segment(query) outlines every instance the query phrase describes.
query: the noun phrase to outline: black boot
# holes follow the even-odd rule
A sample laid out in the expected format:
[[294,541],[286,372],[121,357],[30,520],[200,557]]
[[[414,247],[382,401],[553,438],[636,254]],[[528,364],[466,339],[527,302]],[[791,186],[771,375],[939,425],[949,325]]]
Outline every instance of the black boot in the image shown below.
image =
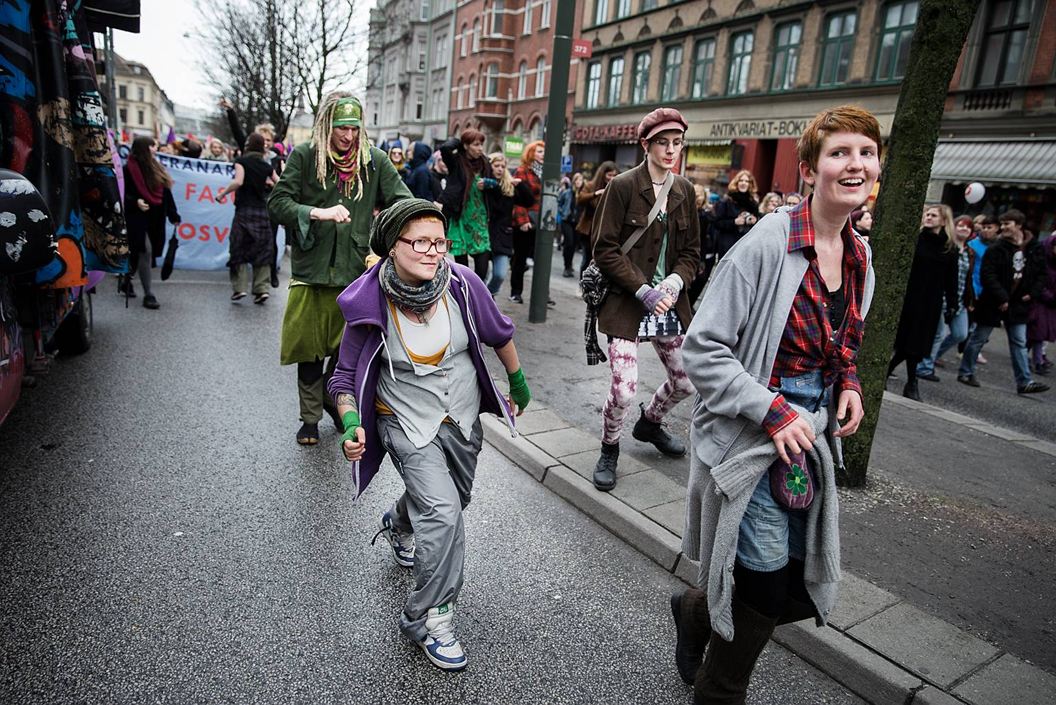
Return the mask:
[[680,676],[686,684],[693,684],[697,673],[701,666],[705,650],[712,633],[705,592],[695,588],[689,588],[681,594],[676,594],[671,597],[671,606],[676,628],[676,642],[675,661]]
[[608,444],[603,442],[600,455],[593,474],[593,483],[596,489],[606,492],[611,491],[616,485],[616,475],[619,453],[619,444]]
[[632,436],[637,440],[644,442],[652,443],[661,453],[670,457],[681,457],[685,455],[686,449],[684,444],[663,429],[661,423],[651,421],[645,417],[644,404],[640,404],[641,414],[632,431]]
[[919,395],[918,383],[916,379],[909,379],[906,383],[903,389],[902,395],[907,398],[918,402],[922,401],[920,394]]
[[776,626],[777,619],[768,617],[756,611],[738,599],[735,594],[732,605],[732,614],[734,626],[734,640],[728,643],[716,633],[712,633],[703,665],[699,670],[694,685],[694,701],[696,705],[743,705],[752,672],[761,653]]

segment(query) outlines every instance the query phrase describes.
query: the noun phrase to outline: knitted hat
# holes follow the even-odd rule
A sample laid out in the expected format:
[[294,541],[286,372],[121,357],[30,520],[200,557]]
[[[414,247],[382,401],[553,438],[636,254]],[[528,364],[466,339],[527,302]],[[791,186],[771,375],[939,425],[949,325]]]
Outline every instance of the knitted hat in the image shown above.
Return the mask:
[[406,225],[413,220],[425,217],[436,217],[443,223],[446,236],[448,223],[440,208],[430,201],[422,199],[411,198],[398,201],[377,215],[371,227],[370,242],[371,249],[383,259],[394,246]]

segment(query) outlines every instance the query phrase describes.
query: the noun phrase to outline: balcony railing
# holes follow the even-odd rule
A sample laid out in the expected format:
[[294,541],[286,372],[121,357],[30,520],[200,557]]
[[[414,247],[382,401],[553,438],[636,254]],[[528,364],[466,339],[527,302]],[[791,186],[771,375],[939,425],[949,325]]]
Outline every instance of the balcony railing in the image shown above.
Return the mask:
[[966,92],[963,97],[962,110],[968,111],[1010,110],[1013,106],[1013,100],[1017,89],[1011,88],[993,88],[991,89],[977,89]]

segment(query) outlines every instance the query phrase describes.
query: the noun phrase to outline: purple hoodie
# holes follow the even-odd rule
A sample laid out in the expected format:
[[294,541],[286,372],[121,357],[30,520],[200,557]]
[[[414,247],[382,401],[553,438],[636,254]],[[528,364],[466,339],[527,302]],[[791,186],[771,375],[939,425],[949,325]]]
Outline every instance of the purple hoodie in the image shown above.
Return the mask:
[[[336,368],[327,386],[328,393],[334,398],[341,393],[351,393],[355,398],[366,437],[366,447],[362,459],[354,465],[353,475],[358,499],[378,470],[385,454],[377,431],[375,401],[382,360],[381,351],[385,341],[388,319],[387,300],[379,281],[380,265],[375,265],[350,284],[338,297],[337,301],[347,323],[341,345]],[[472,269],[450,261],[451,273],[449,291],[461,314],[470,340],[469,349],[481,391],[481,412],[503,416],[515,436],[514,423],[510,408],[488,372],[483,355],[482,344],[495,348],[503,347],[512,339],[515,329],[512,321],[499,311],[485,285]]]

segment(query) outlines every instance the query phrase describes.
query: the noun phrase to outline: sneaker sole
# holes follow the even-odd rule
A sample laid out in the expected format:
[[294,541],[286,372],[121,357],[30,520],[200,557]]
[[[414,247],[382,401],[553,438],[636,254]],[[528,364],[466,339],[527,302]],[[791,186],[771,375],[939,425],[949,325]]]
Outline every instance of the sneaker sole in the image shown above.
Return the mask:
[[464,670],[467,665],[467,660],[465,659],[458,663],[452,663],[444,661],[433,656],[425,645],[419,642],[419,646],[427,658],[433,665],[442,670],[454,672]]

